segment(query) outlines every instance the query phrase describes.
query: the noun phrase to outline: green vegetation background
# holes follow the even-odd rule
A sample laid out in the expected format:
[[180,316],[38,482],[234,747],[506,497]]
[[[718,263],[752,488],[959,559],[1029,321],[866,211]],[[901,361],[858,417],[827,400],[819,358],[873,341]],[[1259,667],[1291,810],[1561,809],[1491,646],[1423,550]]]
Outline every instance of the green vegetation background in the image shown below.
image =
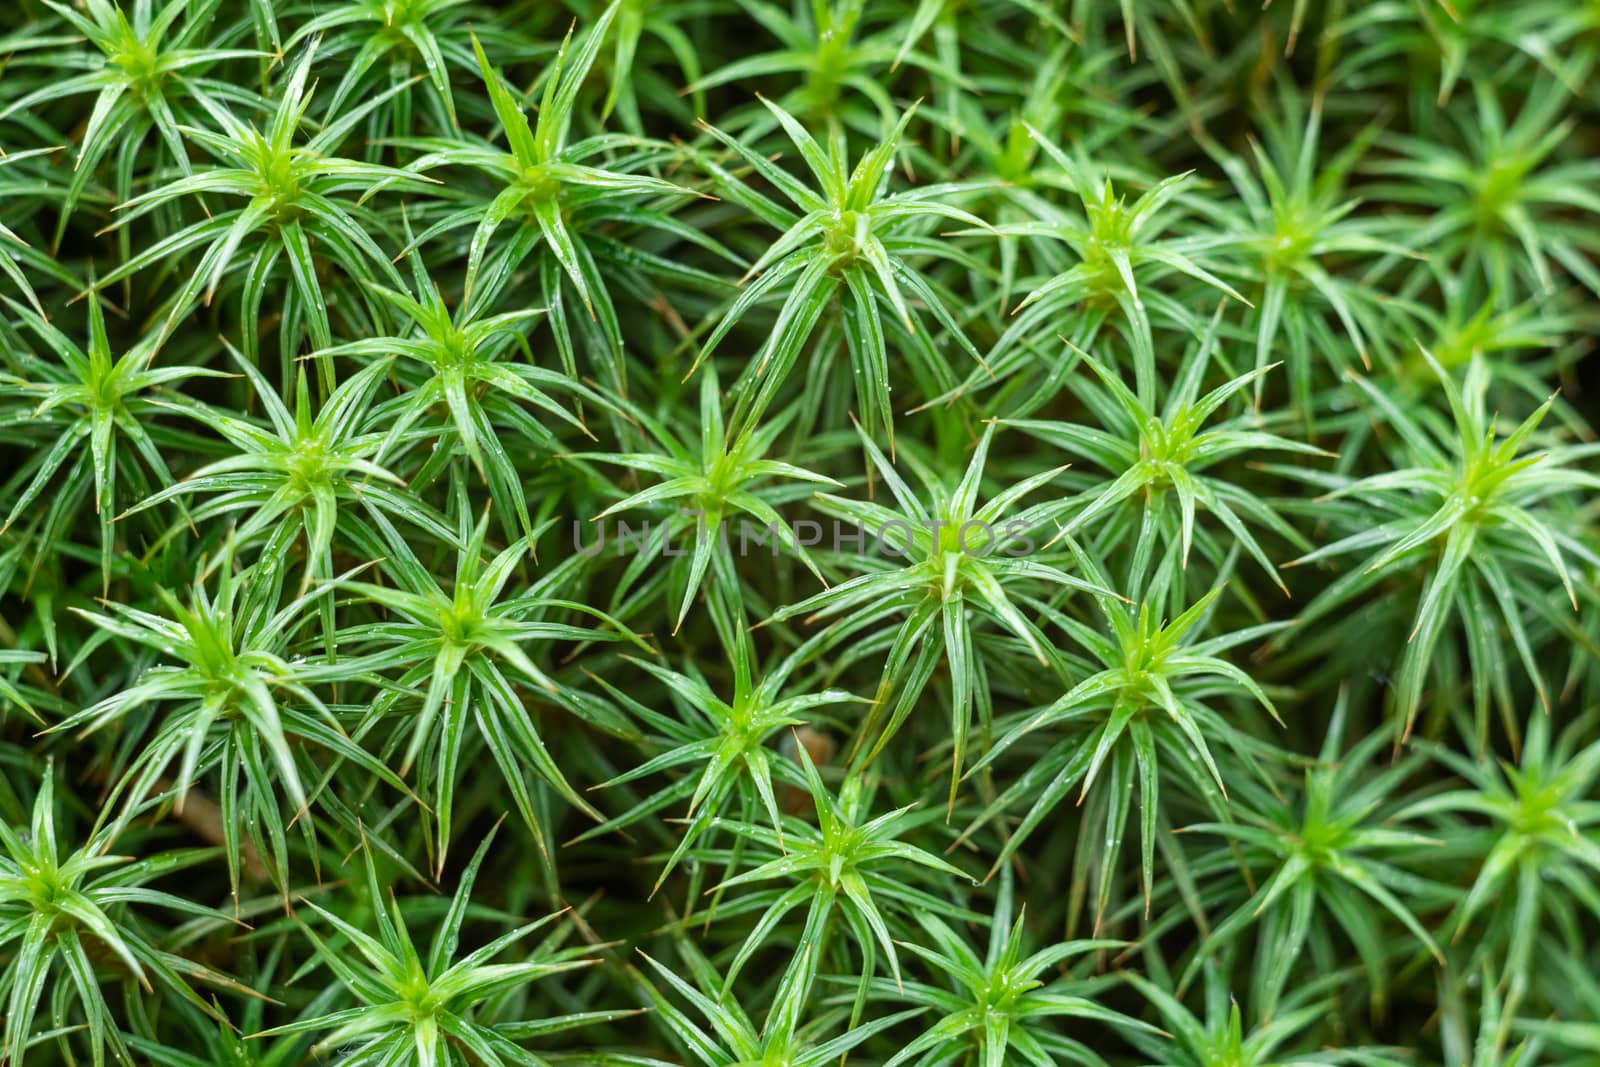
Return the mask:
[[0,19],[0,1064],[293,1064],[1100,1065],[1435,1064],[1495,1067],[1600,1064],[1600,487],[1591,358],[1600,294],[1600,7],[1591,2],[1212,0],[527,0],[12,0]]

